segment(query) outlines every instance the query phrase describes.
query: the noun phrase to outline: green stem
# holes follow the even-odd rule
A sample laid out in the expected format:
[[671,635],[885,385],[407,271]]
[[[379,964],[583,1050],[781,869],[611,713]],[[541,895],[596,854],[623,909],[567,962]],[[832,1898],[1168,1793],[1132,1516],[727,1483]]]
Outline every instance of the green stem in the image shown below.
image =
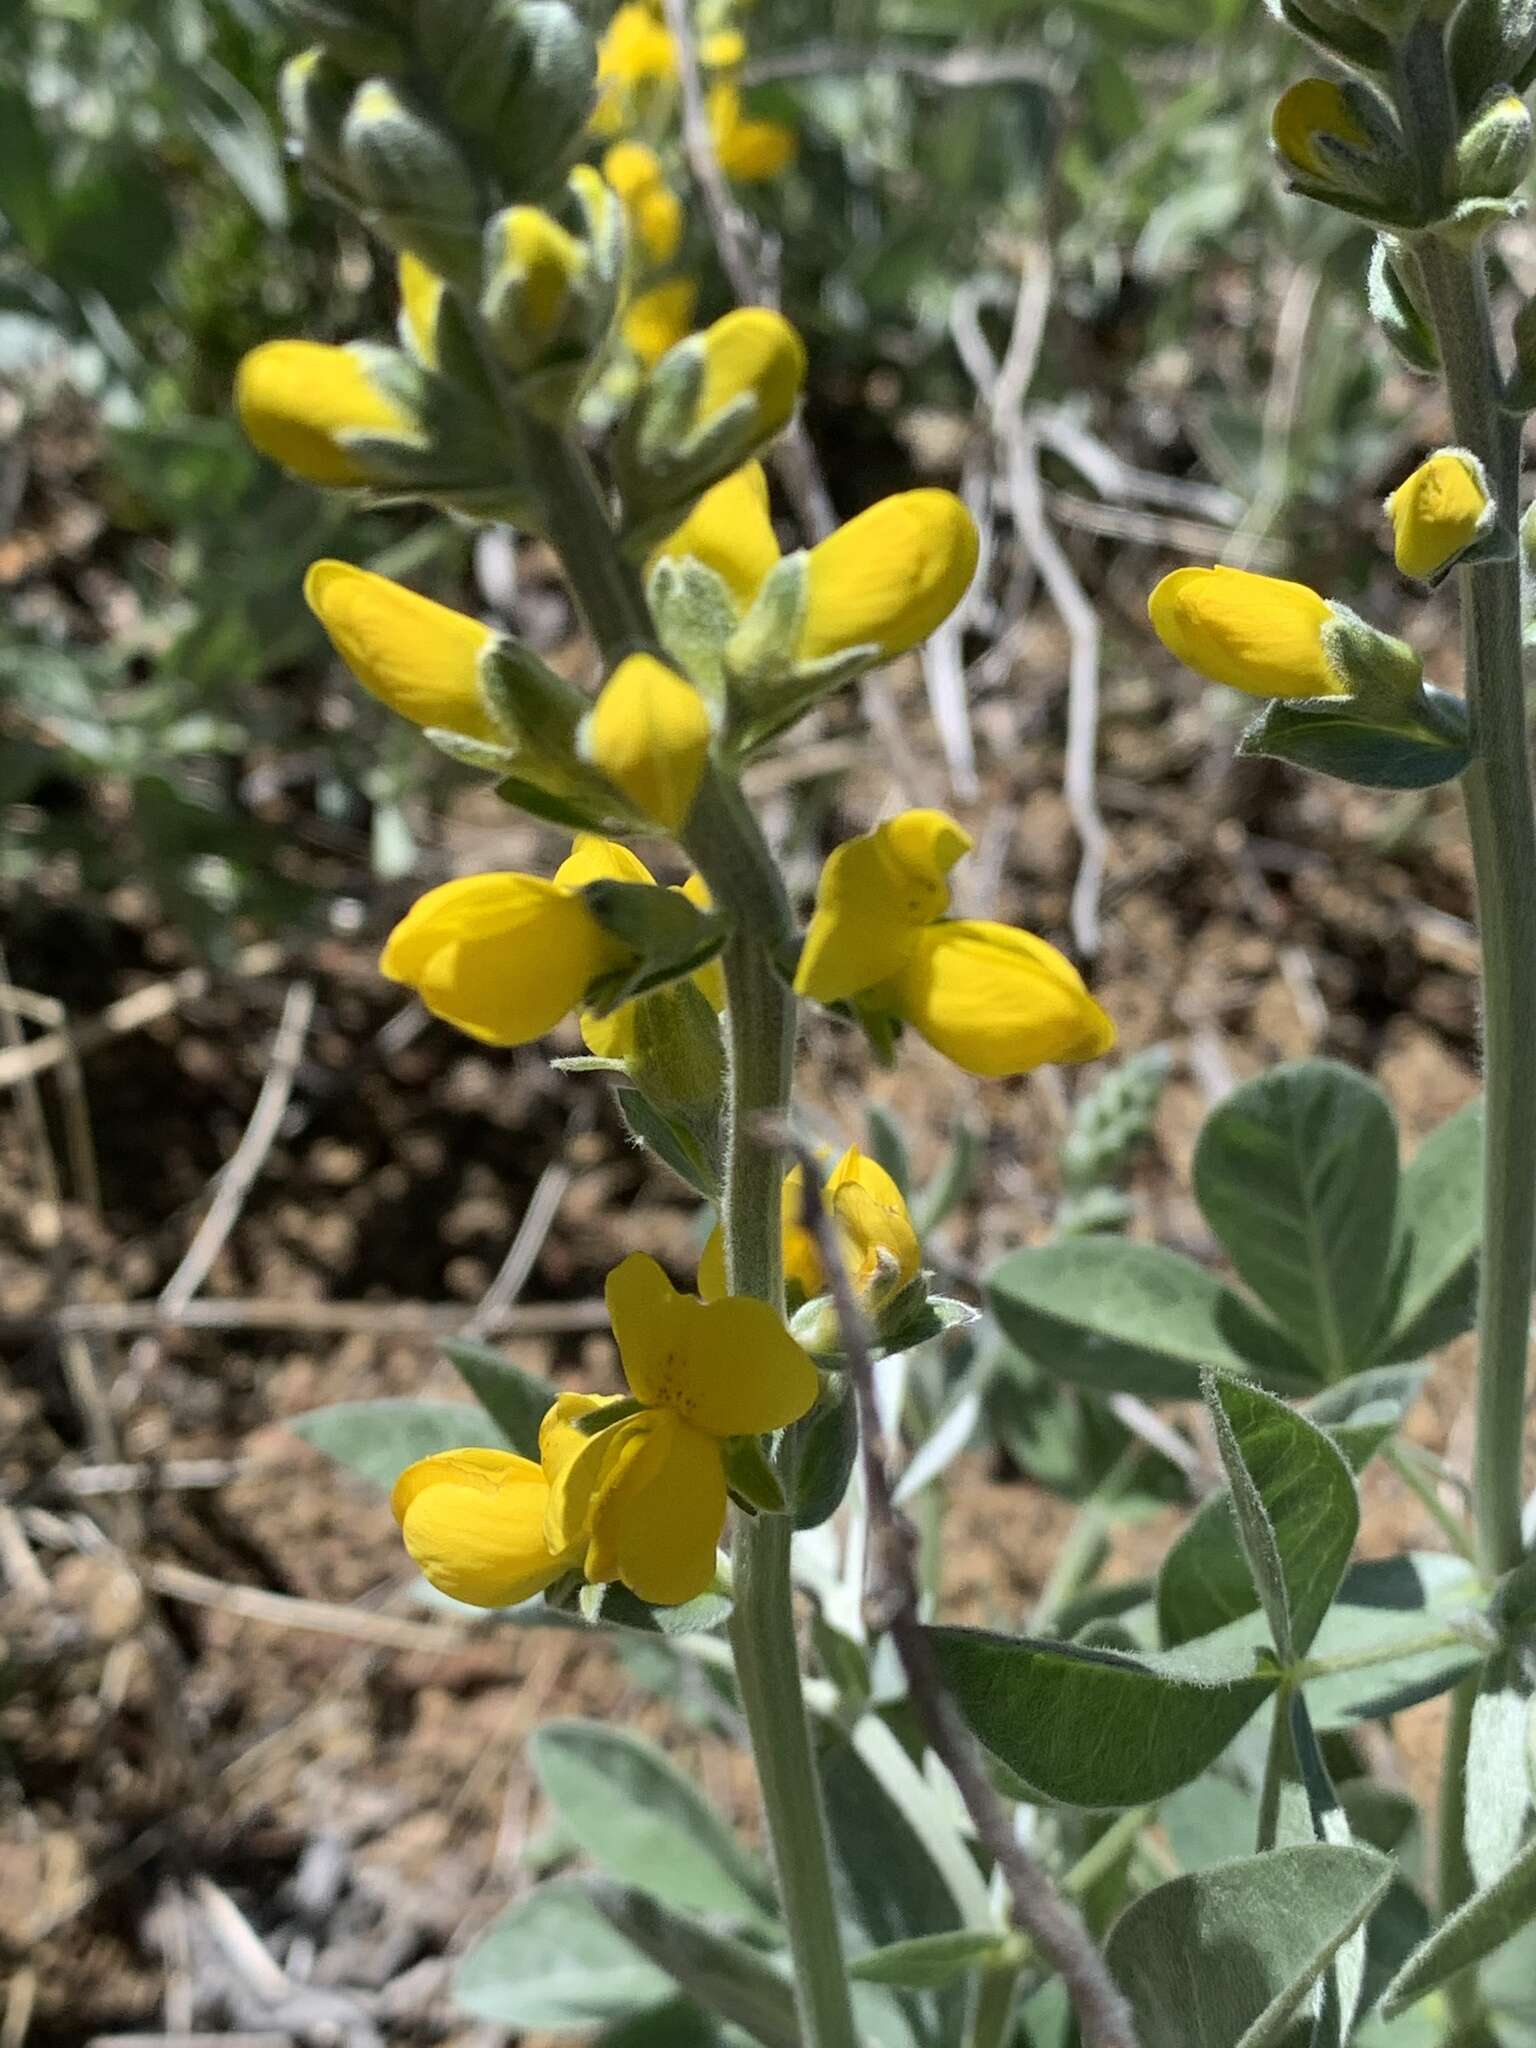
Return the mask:
[[[729,1058],[722,1213],[729,1290],[783,1307],[781,1200],[782,1156],[765,1124],[784,1118],[791,1096],[794,1001],[774,962],[792,929],[782,883],[761,835],[735,788],[711,771],[694,802],[685,834],[686,847],[718,906],[731,914],[732,932],[721,955],[726,985]],[[749,1727],[795,1973],[797,2003],[806,2048],[858,2048],[830,1867],[827,1831],[802,1688],[790,1582],[791,1523],[787,1515],[737,1517],[733,1545],[734,1606],[730,1629],[738,1689]]]
[[976,1994],[966,2038],[966,2048],[1003,2048],[1011,2038],[1010,2028],[1016,2000],[1020,1971],[1013,1963],[1003,1962],[984,1969],[977,1979]]
[[1274,1696],[1272,1721],[1261,1792],[1256,1835],[1256,1852],[1261,1853],[1277,1847],[1283,1790],[1285,1785],[1294,1774],[1289,1713],[1291,1686],[1281,1685]]
[[580,612],[608,671],[631,652],[656,650],[656,635],[638,573],[621,552],[595,475],[584,451],[569,437],[527,415],[519,415],[519,433],[545,515],[547,537],[562,562]]
[[1536,1014],[1536,812],[1533,808],[1523,685],[1519,537],[1520,436],[1516,424],[1499,409],[1500,382],[1482,257],[1425,234],[1417,246],[1418,266],[1439,349],[1457,437],[1485,463],[1508,553],[1504,559],[1479,561],[1459,571],[1473,757],[1462,781],[1475,873],[1483,956],[1484,1110],[1484,1234],[1481,1265],[1473,1509],[1480,1559],[1490,1574],[1508,1571],[1521,1559],[1522,1462],[1531,1303],[1536,1274],[1536,1060],[1529,1056],[1530,1021]]
[[1456,1552],[1471,1561],[1476,1561],[1477,1550],[1475,1541],[1461,1519],[1444,1505],[1431,1479],[1417,1465],[1411,1451],[1396,1441],[1389,1441],[1382,1453],[1383,1458],[1435,1522]]
[[[1436,1819],[1436,1903],[1443,1919],[1472,1896],[1477,1884],[1465,1846],[1466,1800],[1466,1763],[1470,1742],[1473,1708],[1479,1693],[1479,1673],[1467,1675],[1451,1693]],[[1449,1980],[1443,1988],[1453,2021],[1452,2040],[1468,2048],[1490,2037],[1483,2013],[1477,1969],[1471,1967]]]
[[1294,1684],[1303,1684],[1317,1678],[1365,1670],[1406,1657],[1426,1654],[1475,1642],[1466,1629],[1446,1627],[1415,1636],[1399,1638],[1359,1654],[1343,1653],[1335,1656],[1301,1660],[1288,1674]]

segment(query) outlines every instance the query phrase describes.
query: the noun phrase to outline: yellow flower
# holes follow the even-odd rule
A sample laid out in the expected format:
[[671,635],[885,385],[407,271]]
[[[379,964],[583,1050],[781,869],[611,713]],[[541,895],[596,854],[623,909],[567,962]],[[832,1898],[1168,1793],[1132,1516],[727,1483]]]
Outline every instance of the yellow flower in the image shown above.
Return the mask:
[[766,182],[780,175],[794,159],[798,141],[793,131],[780,122],[746,117],[742,112],[739,91],[733,83],[721,82],[711,86],[707,99],[709,123],[717,157],[725,174],[740,183]]
[[602,1406],[590,1396],[560,1396],[541,1430],[541,1456],[549,1488],[544,1542],[551,1557],[582,1549],[584,1574],[591,1583],[619,1580],[644,1600],[677,1605],[702,1593],[712,1584],[728,1500],[723,1448],[730,1437],[759,1435],[788,1425],[809,1410],[818,1392],[816,1370],[768,1304],[735,1296],[706,1304],[676,1291],[654,1260],[635,1252],[609,1274],[605,1293],[625,1378],[642,1411],[588,1436],[574,1426]]
[[629,303],[622,317],[622,334],[627,345],[645,368],[651,368],[673,347],[686,338],[692,328],[698,288],[693,279],[681,278],[668,281],[634,297]]
[[[628,847],[586,832],[576,837],[571,853],[555,872],[555,886],[573,891],[603,880],[656,886],[650,870]],[[624,1060],[635,1055],[635,1002],[629,1002],[602,1017],[587,1011],[578,1020],[585,1044],[594,1056]],[[718,960],[711,960],[689,977],[717,1013],[724,1009],[723,973]],[[690,876],[680,892],[699,910],[711,908],[709,893],[698,876]]]
[[623,140],[609,148],[602,159],[603,175],[620,199],[633,241],[651,268],[659,268],[670,262],[680,246],[683,228],[683,207],[679,196],[668,186],[660,162],[652,150],[637,141]]
[[[917,1277],[921,1267],[920,1247],[904,1200],[891,1175],[856,1147],[849,1147],[824,1183],[823,1196],[853,1289],[873,1312]],[[815,1234],[803,1223],[803,1170],[797,1166],[784,1179],[781,1200],[784,1268],[792,1305],[827,1292],[827,1282]],[[698,1293],[708,1302],[726,1294],[723,1232],[717,1224],[707,1241],[698,1270]]]
[[742,33],[735,29],[722,29],[704,37],[700,44],[700,59],[706,69],[714,71],[733,70],[743,63],[746,53],[746,42]]
[[[847,522],[807,553],[804,614],[792,656],[806,664],[863,647],[877,647],[882,658],[891,658],[924,640],[961,600],[975,572],[979,543],[974,520],[959,498],[939,489],[918,489],[885,498]],[[763,471],[753,462],[723,480],[699,500],[685,521],[655,551],[651,559],[694,557],[721,576],[744,615],[780,556]]]
[[372,382],[361,358],[352,349],[298,340],[278,340],[261,345],[243,357],[236,374],[235,401],[245,434],[259,451],[309,482],[334,488],[368,484],[373,473],[348,449],[348,436],[376,433],[415,438],[415,423]]
[[1294,698],[1348,694],[1325,646],[1324,631],[1333,617],[1327,601],[1307,586],[1238,569],[1180,568],[1161,580],[1149,599],[1149,614],[1155,631],[1167,649],[1206,678],[1257,696]]
[[402,339],[425,368],[437,368],[436,327],[444,290],[443,280],[420,259],[408,250],[399,255],[398,284],[401,302]]
[[367,690],[415,724],[496,742],[501,736],[480,698],[480,659],[496,637],[491,628],[374,573],[334,559],[314,562],[305,576],[304,596],[344,661]]
[[593,981],[632,959],[630,950],[604,930],[576,889],[523,873],[488,873],[447,882],[423,895],[391,933],[380,961],[385,976],[415,989],[430,1012],[487,1044],[506,1046],[525,1044],[543,1035],[581,1003]]
[[675,834],[685,821],[707,764],[711,733],[710,720],[702,699],[690,683],[650,654],[636,653],[623,660],[606,682],[584,724],[581,746],[584,756],[645,815]]
[[763,432],[775,431],[788,422],[804,381],[807,355],[798,333],[783,316],[766,308],[740,308],[723,316],[697,337],[704,353],[704,373],[695,407],[695,423],[707,422],[747,393],[755,398]]
[[1021,1073],[1047,1062],[1073,1062],[1100,1057],[1114,1041],[1114,1027],[1063,954],[1030,933],[984,920],[948,920],[947,872],[971,842],[955,823],[937,811],[914,810],[835,850],[824,869],[795,980],[796,992],[819,1002],[850,1001],[869,1018],[903,1021],[953,1062],[985,1078]]
[[1328,182],[1334,175],[1333,167],[1316,149],[1316,138],[1326,136],[1360,150],[1369,149],[1370,139],[1360,125],[1338,83],[1318,78],[1307,78],[1290,87],[1277,102],[1272,118],[1271,135],[1278,152],[1293,168],[1314,179]]
[[1481,463],[1462,450],[1444,449],[1429,457],[1387,500],[1386,509],[1393,525],[1397,566],[1404,575],[1427,581],[1448,566],[1492,523],[1494,513]]
[[493,1608],[517,1604],[544,1590],[555,1578],[578,1563],[580,1547],[573,1544],[562,1555],[550,1552],[544,1536],[550,1486],[538,1462],[490,1448],[468,1448],[438,1454],[410,1465],[395,1484],[390,1501],[409,1554],[431,1584],[448,1595],[472,1605]]
[[541,208],[513,205],[500,216],[503,274],[515,280],[516,306],[515,321],[520,341],[533,346],[548,340],[558,328],[572,292],[589,260],[585,246]]
[[615,12],[598,44],[596,81],[599,95],[589,126],[598,134],[615,134],[627,124],[631,107],[647,90],[674,86],[678,73],[677,51],[664,25],[641,0],[627,0]]

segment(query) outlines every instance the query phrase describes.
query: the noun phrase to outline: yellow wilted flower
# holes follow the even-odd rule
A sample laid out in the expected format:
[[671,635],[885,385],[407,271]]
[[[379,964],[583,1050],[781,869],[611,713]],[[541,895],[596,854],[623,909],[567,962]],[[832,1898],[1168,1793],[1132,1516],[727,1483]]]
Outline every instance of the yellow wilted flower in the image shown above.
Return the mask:
[[1178,570],[1163,578],[1149,598],[1149,614],[1155,631],[1167,649],[1206,678],[1257,696],[1295,698],[1346,694],[1345,686],[1328,654],[1323,633],[1334,617],[1326,600],[1306,585],[1236,569],[1191,567]]
[[533,1597],[579,1561],[580,1546],[574,1543],[562,1554],[551,1553],[544,1537],[550,1486],[539,1463],[496,1448],[467,1448],[438,1454],[412,1464],[397,1480],[390,1499],[407,1551],[431,1584],[451,1597],[487,1609],[512,1605]]
[[1063,954],[1032,934],[988,921],[947,919],[949,870],[971,842],[959,825],[938,811],[910,811],[837,848],[826,863],[795,979],[796,992],[819,1002],[851,1001],[870,1020],[893,1019],[906,1023],[957,1065],[987,1078],[1021,1073],[1048,1062],[1075,1062],[1101,1056],[1114,1041],[1114,1027]]
[[[980,544],[973,518],[954,493],[920,488],[881,500],[837,529],[805,555],[805,605],[791,658],[804,664],[869,646],[886,659],[917,645],[955,609],[975,573]],[[781,556],[769,513],[766,479],[755,462],[727,477],[699,500],[686,520],[656,550],[651,560],[695,558],[721,576],[744,615]]]
[[[880,1164],[851,1145],[824,1182],[823,1197],[853,1288],[872,1312],[916,1278],[921,1268],[920,1247],[900,1188]],[[803,1170],[797,1166],[784,1179],[781,1202],[785,1278],[792,1304],[826,1293],[827,1281],[815,1235],[803,1222]],[[726,1293],[723,1233],[717,1224],[708,1239],[698,1268],[698,1290],[707,1302]]]
[[1396,564],[1404,575],[1427,580],[1445,569],[1492,524],[1495,514],[1483,467],[1476,457],[1460,449],[1442,449],[1422,463],[1385,502],[1393,526]]
[[372,470],[347,447],[350,436],[380,433],[418,441],[416,423],[373,382],[361,356],[351,348],[297,340],[279,340],[259,345],[242,359],[236,375],[235,402],[245,434],[259,451],[311,483],[335,487],[360,486],[372,481]]
[[697,285],[692,279],[680,278],[668,281],[634,297],[622,316],[621,329],[626,344],[646,369],[652,367],[691,332],[698,293]]
[[1338,83],[1320,78],[1307,78],[1290,87],[1276,104],[1271,121],[1271,136],[1278,152],[1294,168],[1310,178],[1326,181],[1334,176],[1333,166],[1316,150],[1316,140],[1320,135],[1362,150],[1370,147],[1370,138],[1361,127]]
[[679,248],[683,229],[683,204],[667,182],[660,162],[653,151],[637,141],[625,140],[612,145],[603,156],[602,173],[621,201],[634,243],[651,267],[659,268],[669,263]]
[[641,0],[627,0],[613,14],[598,45],[596,81],[599,95],[589,124],[595,133],[615,134],[626,125],[633,102],[648,89],[672,87],[678,76],[678,55],[667,28]]
[[480,698],[480,658],[497,636],[490,627],[378,575],[338,560],[326,559],[312,564],[304,580],[304,596],[343,660],[366,689],[413,723],[493,742],[501,735]]
[[713,85],[708,94],[708,117],[717,158],[726,175],[740,183],[764,182],[781,175],[795,157],[798,142],[794,132],[780,122],[744,116],[739,92],[734,84],[722,82]]
[[541,1431],[541,1459],[550,1486],[544,1538],[551,1557],[580,1550],[589,1582],[621,1581],[642,1599],[676,1605],[703,1593],[713,1581],[728,1499],[723,1447],[731,1437],[760,1435],[793,1423],[813,1405],[818,1383],[815,1368],[768,1304],[735,1296],[707,1303],[676,1291],[656,1261],[635,1252],[609,1274],[605,1294],[626,1381],[642,1411],[590,1435],[575,1426],[606,1405],[596,1396],[561,1395]]
[[[649,869],[628,847],[595,834],[577,835],[571,853],[555,872],[554,885],[573,892],[600,880],[657,886]],[[585,1010],[578,1019],[583,1038],[590,1052],[601,1058],[628,1059],[635,1054],[635,1013],[640,997],[602,1017]],[[724,1007],[723,973],[718,960],[711,960],[689,977],[718,1014]],[[682,885],[682,893],[699,910],[711,908],[708,891],[696,875]]]
[[676,834],[688,815],[708,758],[711,730],[708,712],[695,687],[650,654],[636,653],[623,660],[605,683],[582,729],[581,752],[645,815]]
[[445,883],[423,895],[391,933],[380,960],[384,975],[416,990],[429,1011],[483,1042],[501,1046],[521,1045],[542,1036],[579,1005],[596,979],[633,959],[630,949],[606,932],[576,889],[528,874],[500,872],[467,877]]

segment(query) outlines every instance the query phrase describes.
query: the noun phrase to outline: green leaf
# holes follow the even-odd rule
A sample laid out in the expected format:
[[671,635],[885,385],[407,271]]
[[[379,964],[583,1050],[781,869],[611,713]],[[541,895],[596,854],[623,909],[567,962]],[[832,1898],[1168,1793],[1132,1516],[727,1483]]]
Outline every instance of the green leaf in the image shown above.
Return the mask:
[[1274,1689],[1275,1677],[1258,1670],[1252,1645],[1197,1647],[1145,1656],[945,1626],[929,1631],[945,1679],[970,1726],[987,1748],[1041,1797],[1090,1808],[1128,1807],[1157,1799],[1193,1779],[1217,1757]]
[[1390,2019],[1464,1969],[1483,1960],[1536,1920],[1536,1840],[1534,1836],[1496,1882],[1481,1890],[1439,1926],[1396,1975],[1381,2000],[1381,2011]]
[[1393,1244],[1398,1169],[1396,1124],[1385,1099],[1370,1081],[1335,1061],[1309,1060],[1281,1065],[1236,1089],[1206,1119],[1196,1149],[1192,1177],[1199,1206],[1242,1277],[1313,1364],[1318,1378],[1337,1380],[1370,1363]]
[[685,1999],[678,1999],[662,2007],[628,2018],[603,2031],[594,2044],[594,2048],[726,2048],[726,2043],[715,2021],[697,2005]]
[[556,1399],[556,1389],[547,1382],[515,1365],[493,1346],[470,1339],[457,1338],[443,1341],[439,1347],[516,1451],[534,1460],[539,1457],[539,1426]]
[[1156,1888],[1133,1903],[1113,1926],[1105,1949],[1109,1969],[1133,2006],[1141,2048],[1266,2048],[1280,2040],[1318,1977],[1383,1896],[1393,1880],[1393,1865],[1373,1850],[1308,1842],[1188,1874]]
[[1429,1368],[1422,1363],[1378,1366],[1336,1384],[1307,1402],[1305,1412],[1309,1420],[1324,1429],[1357,1475],[1395,1433],[1421,1390]]
[[615,1091],[621,1114],[628,1129],[639,1144],[653,1152],[698,1194],[711,1203],[718,1202],[719,1192],[696,1140],[682,1125],[665,1116],[636,1088],[620,1087]]
[[674,1981],[635,1950],[595,1908],[579,1884],[559,1882],[542,1886],[495,1918],[459,1963],[453,1979],[456,2002],[474,2017],[516,2030],[580,2030],[639,2013],[674,1999]]
[[[1338,1595],[1310,1648],[1312,1664],[1371,1656],[1376,1662],[1307,1679],[1308,1708],[1319,1731],[1348,1727],[1357,1721],[1385,1717],[1448,1689],[1486,1654],[1475,1636],[1475,1619],[1487,1597],[1476,1571],[1462,1559],[1439,1553],[1411,1553],[1354,1564],[1346,1574]],[[1469,1639],[1434,1648],[1414,1648],[1428,1635],[1466,1621]]]
[[1424,1141],[1402,1177],[1388,1334],[1377,1348],[1385,1359],[1414,1359],[1428,1354],[1474,1326],[1477,1302],[1477,1257],[1482,1235],[1483,1205],[1481,1161],[1482,1100],[1477,1098],[1444,1122]]
[[847,1974],[856,1981],[888,1984],[911,1989],[939,1989],[968,1974],[974,1968],[998,1961],[1011,1951],[1007,1935],[983,1929],[957,1929],[897,1942],[850,1960]]
[[1262,1389],[1207,1375],[1205,1393],[1232,1491],[1235,1532],[1243,1547],[1257,1597],[1264,1608],[1278,1652],[1287,1664],[1306,1654],[1339,1587],[1359,1528],[1358,1498],[1347,1461],[1324,1433]]
[[842,1502],[859,1448],[857,1408],[846,1376],[831,1377],[824,1397],[805,1418],[793,1425],[787,1440],[785,1465],[795,1478],[794,1527],[801,1530],[815,1528],[829,1519]]
[[602,1017],[640,995],[695,971],[718,953],[730,930],[730,920],[721,913],[699,910],[678,891],[647,884],[603,880],[587,884],[581,892],[590,911],[607,932],[635,952],[635,961],[604,976],[588,992],[587,1005]]
[[1243,735],[1237,749],[1240,756],[1278,758],[1311,770],[1367,788],[1418,789],[1432,787],[1460,776],[1471,758],[1461,701],[1426,685],[1420,717],[1396,727],[1376,723],[1351,701],[1273,700]]
[[615,1876],[649,1891],[674,1908],[771,1925],[776,1911],[769,1874],[697,1790],[652,1745],[631,1734],[588,1721],[566,1720],[544,1724],[532,1738],[528,1755],[540,1785],[580,1849]]
[[1530,1817],[1532,1798],[1528,1764],[1532,1689],[1523,1676],[1519,1652],[1505,1650],[1490,1660],[1482,1674],[1473,1708],[1466,1766],[1465,1847],[1475,1881],[1480,1890],[1496,1883],[1516,1857]]
[[1187,1259],[1155,1246],[1088,1237],[1021,1250],[1006,1257],[989,1277],[988,1294],[993,1313],[1006,1335],[1053,1374],[1099,1390],[1131,1392],[1145,1398],[1196,1399],[1202,1369],[1255,1377],[1279,1391],[1313,1391],[1322,1377],[1273,1325],[1264,1320],[1219,1280]]
[[613,1582],[594,1590],[597,1598],[583,1621],[572,1620],[576,1626],[594,1625],[653,1636],[681,1637],[709,1632],[721,1626],[733,1610],[731,1598],[713,1589],[679,1606],[654,1605],[642,1600],[623,1585]]
[[601,1879],[588,1881],[584,1889],[593,1906],[614,1931],[706,2009],[746,2031],[763,2048],[801,2048],[792,1986],[784,1968],[742,1943],[678,1915],[643,1890]]
[[472,1404],[397,1398],[343,1403],[311,1411],[291,1420],[289,1426],[306,1441],[372,1485],[388,1490],[408,1464],[437,1453],[470,1446],[516,1449],[483,1409]]

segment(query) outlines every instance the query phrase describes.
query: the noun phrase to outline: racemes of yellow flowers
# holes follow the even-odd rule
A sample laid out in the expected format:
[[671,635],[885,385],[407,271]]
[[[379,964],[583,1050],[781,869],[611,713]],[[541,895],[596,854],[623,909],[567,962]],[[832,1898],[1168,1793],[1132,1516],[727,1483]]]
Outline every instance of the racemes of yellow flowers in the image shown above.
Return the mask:
[[676,1291],[655,1261],[637,1252],[609,1273],[604,1293],[630,1397],[561,1394],[543,1420],[537,1462],[503,1450],[473,1448],[442,1453],[410,1465],[395,1484],[392,1502],[408,1551],[433,1586],[474,1606],[497,1607],[524,1601],[573,1571],[595,1585],[617,1581],[648,1602],[677,1605],[704,1593],[714,1582],[728,1499],[726,1452],[730,1439],[752,1438],[786,1427],[810,1410],[818,1389],[817,1371],[772,1309],[760,1301],[731,1296],[707,1302]]

